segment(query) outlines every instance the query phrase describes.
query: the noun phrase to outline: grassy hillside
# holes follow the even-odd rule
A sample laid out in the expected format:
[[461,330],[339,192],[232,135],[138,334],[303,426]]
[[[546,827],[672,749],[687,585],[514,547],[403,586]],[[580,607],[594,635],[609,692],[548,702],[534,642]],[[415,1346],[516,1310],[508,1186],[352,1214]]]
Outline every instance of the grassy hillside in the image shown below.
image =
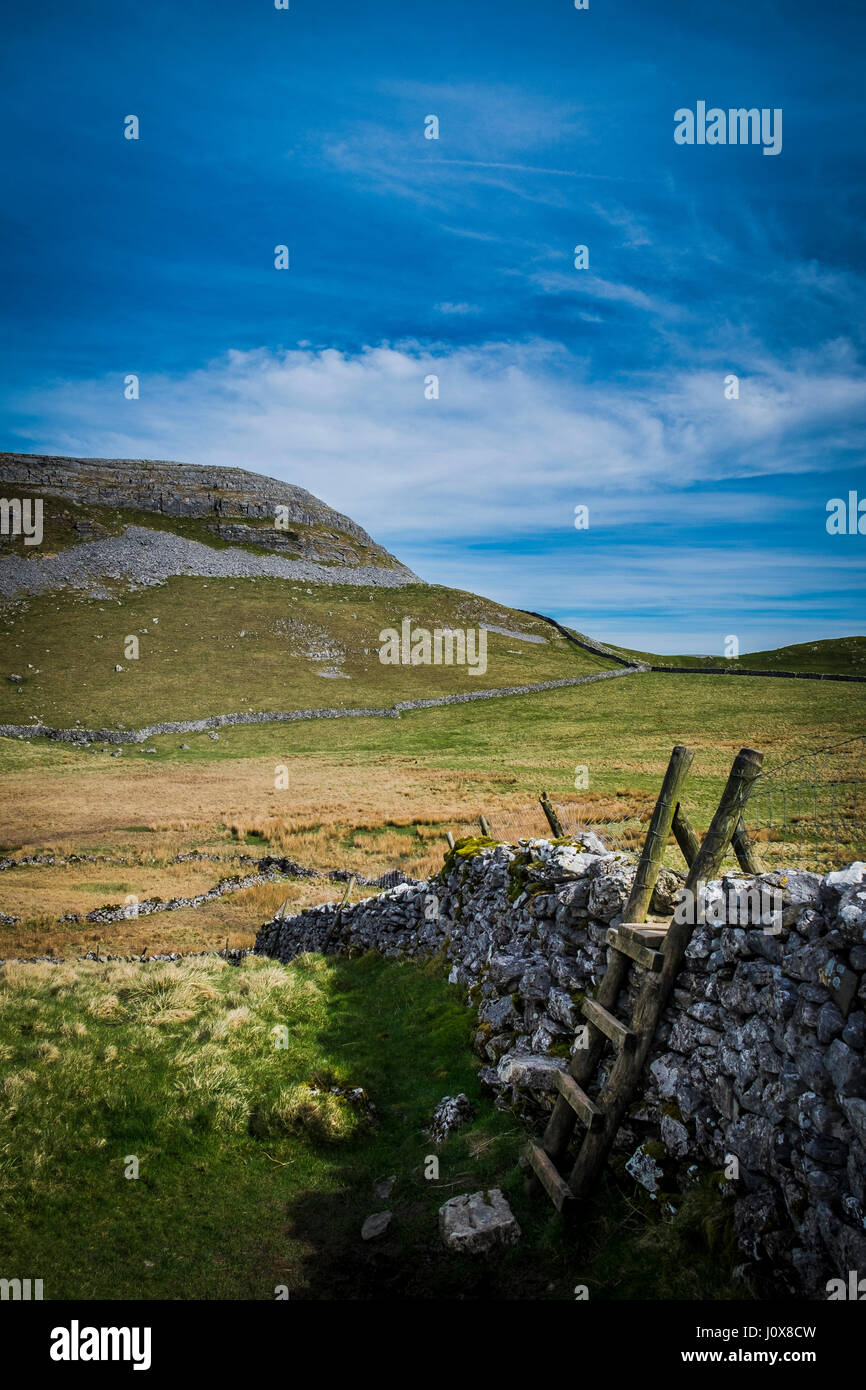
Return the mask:
[[852,636],[807,643],[795,644],[767,650],[742,654],[737,660],[726,659],[722,656],[670,655],[657,655],[607,644],[614,653],[633,661],[670,667],[724,667],[729,669],[778,670],[797,672],[817,672],[866,675],[866,636]]
[[[309,584],[275,579],[209,579],[178,576],[163,585],[107,600],[70,592],[19,598],[0,613],[0,722],[28,723],[32,714],[55,726],[136,727],[154,721],[191,719],[219,713],[327,707],[380,706],[463,691],[568,678],[608,668],[612,663],[577,649],[548,625],[465,592],[418,584],[391,590]],[[486,673],[472,676],[466,666],[386,666],[379,661],[380,631],[399,626],[405,616],[417,627],[474,627],[483,622],[543,638],[538,643],[489,632]],[[139,637],[139,659],[124,656],[128,635]],[[23,677],[21,684],[8,681],[11,673]]]

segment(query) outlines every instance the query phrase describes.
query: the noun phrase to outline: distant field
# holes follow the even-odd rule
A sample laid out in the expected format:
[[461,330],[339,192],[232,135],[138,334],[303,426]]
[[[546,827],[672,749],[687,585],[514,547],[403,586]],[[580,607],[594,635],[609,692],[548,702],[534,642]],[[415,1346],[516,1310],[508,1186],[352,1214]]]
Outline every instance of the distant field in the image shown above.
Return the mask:
[[[370,590],[354,586],[322,586],[282,580],[211,580],[178,577],[160,586],[107,601],[69,592],[24,598],[4,607],[0,620],[0,722],[28,723],[35,714],[46,724],[64,727],[138,727],[151,722],[201,718],[210,714],[347,706],[380,706],[483,688],[519,685],[573,677],[610,668],[611,663],[575,647],[545,623],[470,594],[437,586],[413,585],[397,589]],[[482,622],[543,638],[541,643],[490,632],[487,637],[487,670],[473,675],[465,665],[383,665],[379,659],[380,631],[399,627],[405,617],[416,627],[475,627]],[[125,657],[126,637],[138,637],[139,659]],[[23,677],[21,685],[8,681],[10,673]]]
[[[533,810],[538,831],[544,827],[535,803],[541,789],[572,806],[576,817],[588,820],[644,815],[656,796],[673,744],[684,741],[697,749],[685,801],[698,828],[706,827],[736,750],[746,743],[764,750],[766,768],[866,730],[866,688],[856,685],[683,676],[643,675],[528,696],[412,712],[395,719],[363,719],[224,729],[216,743],[203,734],[155,738],[156,755],[131,746],[116,759],[100,751],[4,739],[0,745],[6,795],[0,814],[0,842],[18,852],[47,845],[134,860],[120,872],[109,866],[16,870],[0,875],[0,910],[25,919],[16,927],[0,927],[0,956],[39,949],[90,949],[98,938],[107,949],[166,949],[174,939],[185,948],[247,942],[284,896],[299,904],[335,897],[337,886],[317,881],[265,886],[206,907],[101,928],[83,924],[46,924],[43,917],[100,906],[90,882],[118,882],[139,896],[187,892],[239,870],[237,864],[168,866],[168,858],[195,847],[224,855],[264,853],[267,847],[314,867],[358,870],[371,877],[395,866],[421,877],[440,865],[446,832],[485,813],[491,820]],[[588,767],[589,789],[574,790],[575,767]],[[275,788],[275,768],[288,768],[288,789]],[[102,901],[123,901],[124,893],[104,891]],[[680,863],[673,847],[668,862]]]
[[726,667],[730,669],[757,669],[866,675],[866,636],[852,636],[843,638],[791,645],[774,649],[743,654],[736,660],[726,659],[722,656],[658,655],[608,645],[612,651],[631,660],[650,664],[677,667]]

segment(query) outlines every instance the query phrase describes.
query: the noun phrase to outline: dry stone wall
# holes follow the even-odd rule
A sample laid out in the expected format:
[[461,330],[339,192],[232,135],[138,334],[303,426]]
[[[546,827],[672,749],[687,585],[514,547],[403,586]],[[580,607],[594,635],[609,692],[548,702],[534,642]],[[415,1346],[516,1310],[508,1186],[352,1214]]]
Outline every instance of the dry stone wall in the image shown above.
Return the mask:
[[[708,886],[707,918],[724,924],[696,926],[673,997],[652,1048],[631,1115],[617,1143],[631,1173],[662,1200],[712,1170],[733,1206],[735,1228],[746,1257],[772,1270],[781,1290],[825,1297],[827,1280],[866,1270],[866,1067],[866,863],[823,876],[794,870],[748,879],[738,874]],[[458,844],[438,877],[400,887],[344,909],[338,921],[332,904],[262,926],[254,949],[287,961],[303,951],[379,951],[388,956],[443,956],[479,1011],[475,1045],[484,1062],[482,1077],[498,1098],[538,1127],[552,1104],[556,1070],[565,1068],[576,1043],[581,996],[596,986],[607,966],[606,931],[619,922],[636,868],[630,857],[538,840],[513,847],[481,841]],[[729,920],[731,891],[754,888],[780,894],[783,915],[775,929]],[[663,914],[672,911],[680,876],[664,870],[652,906]],[[627,985],[632,1000],[642,981],[643,971],[634,964]]]

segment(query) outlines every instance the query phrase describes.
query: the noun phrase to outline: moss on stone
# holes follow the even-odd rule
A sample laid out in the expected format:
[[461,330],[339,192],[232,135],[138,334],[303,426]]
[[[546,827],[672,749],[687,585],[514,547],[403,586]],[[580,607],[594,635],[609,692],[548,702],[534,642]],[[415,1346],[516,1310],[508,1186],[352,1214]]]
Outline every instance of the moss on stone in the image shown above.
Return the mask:
[[456,841],[453,848],[449,848],[444,857],[443,866],[440,876],[446,875],[458,865],[478,855],[487,849],[496,848],[500,842],[489,837],[482,836],[464,837]]

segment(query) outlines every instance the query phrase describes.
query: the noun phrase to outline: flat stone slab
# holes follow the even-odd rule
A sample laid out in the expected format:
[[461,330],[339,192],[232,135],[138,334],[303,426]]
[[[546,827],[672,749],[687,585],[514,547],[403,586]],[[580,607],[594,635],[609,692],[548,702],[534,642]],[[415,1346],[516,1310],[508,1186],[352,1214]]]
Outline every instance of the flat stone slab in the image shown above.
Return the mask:
[[550,1092],[556,1088],[556,1072],[567,1070],[567,1062],[561,1058],[538,1054],[506,1053],[499,1061],[497,1071],[498,1079],[502,1082],[533,1091]]
[[516,1244],[520,1237],[521,1230],[501,1189],[490,1189],[470,1194],[465,1194],[452,1198],[441,1207],[439,1213],[440,1232],[447,1248],[470,1253],[486,1253],[498,1246]]

